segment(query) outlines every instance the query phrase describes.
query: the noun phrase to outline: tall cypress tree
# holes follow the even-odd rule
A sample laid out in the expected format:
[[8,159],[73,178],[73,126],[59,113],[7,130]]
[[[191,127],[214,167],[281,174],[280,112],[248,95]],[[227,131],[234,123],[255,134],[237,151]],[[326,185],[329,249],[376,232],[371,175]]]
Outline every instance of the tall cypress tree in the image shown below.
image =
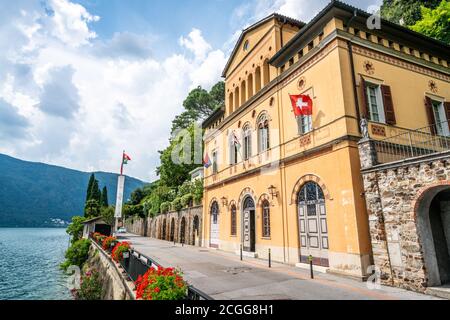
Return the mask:
[[107,207],[109,206],[108,199],[107,187],[105,186],[104,185],[101,195],[101,203],[102,207]]
[[86,197],[86,202],[91,199],[92,195],[91,193],[93,184],[94,184],[95,179],[95,175],[93,174],[91,174],[88,184],[87,188]]
[[95,179],[93,184],[92,185],[91,192],[90,196],[91,194],[90,200],[96,200],[100,205],[101,201],[101,192],[99,188],[98,180]]

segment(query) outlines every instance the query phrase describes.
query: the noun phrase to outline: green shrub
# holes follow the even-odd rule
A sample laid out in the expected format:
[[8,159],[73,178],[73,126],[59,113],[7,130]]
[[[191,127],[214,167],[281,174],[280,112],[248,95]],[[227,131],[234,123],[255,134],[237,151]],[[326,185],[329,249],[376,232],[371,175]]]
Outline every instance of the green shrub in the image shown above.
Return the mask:
[[190,193],[186,194],[181,197],[181,203],[182,207],[186,207],[190,206],[191,203],[193,199],[193,195]]
[[182,209],[181,198],[178,197],[174,199],[171,204],[172,206],[172,210],[176,211],[180,211]]
[[72,221],[68,226],[65,232],[71,236],[71,243],[73,243],[79,240],[82,236],[84,227],[83,222],[87,220],[85,217],[78,216],[74,216],[73,218],[72,216]]
[[89,270],[82,276],[81,280],[80,289],[75,292],[75,300],[102,300],[102,290],[103,282],[100,273],[96,270]]
[[163,202],[160,206],[160,212],[162,213],[166,213],[170,210],[171,204],[170,202]]
[[60,266],[63,270],[67,270],[72,264],[81,268],[83,264],[87,261],[90,247],[90,240],[86,239],[80,239],[82,240],[75,241],[68,249],[65,254],[66,259]]

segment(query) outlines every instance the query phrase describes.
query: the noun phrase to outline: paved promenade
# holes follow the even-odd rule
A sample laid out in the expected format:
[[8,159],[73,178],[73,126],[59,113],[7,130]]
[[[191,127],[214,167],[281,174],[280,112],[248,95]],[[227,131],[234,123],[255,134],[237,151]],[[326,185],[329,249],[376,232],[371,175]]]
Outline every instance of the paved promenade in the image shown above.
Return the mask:
[[310,279],[309,271],[278,263],[272,263],[272,268],[268,268],[267,261],[252,258],[244,257],[244,261],[240,261],[239,256],[213,249],[188,246],[175,245],[169,242],[128,234],[120,236],[121,240],[130,241],[136,250],[149,257],[165,267],[179,267],[183,272],[186,280],[192,285],[215,299],[228,300],[242,299],[293,300],[309,300],[313,299],[330,300],[342,299],[347,300],[411,300],[418,299],[423,300],[438,299],[430,296],[415,293],[400,289],[383,286],[379,289],[369,290],[365,283],[350,279],[329,274],[315,273],[315,279]]

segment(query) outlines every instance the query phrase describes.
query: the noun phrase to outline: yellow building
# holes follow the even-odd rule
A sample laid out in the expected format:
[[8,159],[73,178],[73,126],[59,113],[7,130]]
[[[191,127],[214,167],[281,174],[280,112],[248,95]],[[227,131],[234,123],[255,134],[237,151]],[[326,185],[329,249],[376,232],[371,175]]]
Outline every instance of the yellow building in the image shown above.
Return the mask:
[[[370,136],[374,139],[383,139],[407,130],[423,127],[439,122],[442,135],[449,133],[448,123],[443,121],[450,118],[450,109],[445,102],[450,100],[449,47],[439,42],[383,20],[381,30],[367,28],[368,14],[340,2],[333,1],[307,24],[276,14],[271,15],[243,31],[223,72],[226,85],[226,108],[217,111],[202,124],[206,130],[205,150],[213,164],[205,170],[204,185],[203,245],[238,253],[242,246],[245,255],[267,258],[270,249],[273,260],[303,266],[311,255],[314,263],[333,272],[363,278],[368,274],[367,267],[372,264],[372,251],[357,142],[362,138],[359,124],[362,118],[368,118]],[[313,116],[295,117],[289,95],[309,95],[313,102]]]

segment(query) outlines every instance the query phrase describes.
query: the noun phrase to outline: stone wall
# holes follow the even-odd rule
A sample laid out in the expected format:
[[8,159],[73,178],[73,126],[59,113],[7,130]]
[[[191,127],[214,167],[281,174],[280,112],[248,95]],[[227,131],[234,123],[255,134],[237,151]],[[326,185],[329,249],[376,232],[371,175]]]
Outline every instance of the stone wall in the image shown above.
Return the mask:
[[374,163],[373,151],[370,141],[361,141],[360,146],[360,152],[365,193],[369,219],[370,233],[374,262],[381,272],[382,283],[416,291],[424,292],[428,285],[430,271],[425,262],[426,254],[423,247],[426,235],[420,232],[418,222],[418,208],[426,195],[433,190],[442,190],[442,186],[450,186],[450,151],[381,165]]
[[102,293],[102,300],[134,300],[135,298],[133,291],[132,292],[133,283],[127,280],[122,276],[122,272],[112,260],[101,250],[100,250],[96,244],[92,243],[89,253],[89,257],[86,263],[86,268],[97,270],[100,274],[103,282]]
[[125,221],[125,226],[128,232],[153,238],[192,245],[201,246],[200,240],[202,236],[202,206],[197,206],[156,216],[152,218],[130,218]]

